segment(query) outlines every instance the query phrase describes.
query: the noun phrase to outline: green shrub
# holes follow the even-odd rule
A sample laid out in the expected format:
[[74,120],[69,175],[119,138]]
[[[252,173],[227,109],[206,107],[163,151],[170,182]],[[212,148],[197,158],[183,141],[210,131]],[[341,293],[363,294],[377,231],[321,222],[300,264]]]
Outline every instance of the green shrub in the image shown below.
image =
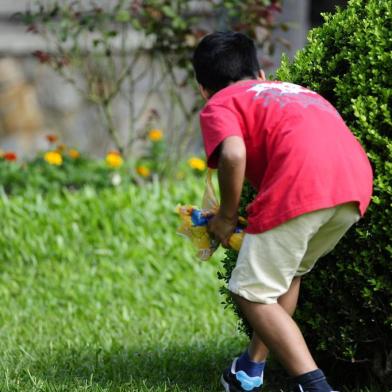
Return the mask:
[[[346,122],[365,148],[372,163],[375,175],[373,202],[365,216],[344,238],[334,251],[319,262],[314,271],[304,279],[299,309],[296,316],[310,345],[319,358],[325,356],[353,363],[361,373],[364,366],[386,385],[392,385],[392,243],[391,239],[392,199],[392,145],[391,118],[392,96],[391,82],[392,68],[392,2],[375,0],[351,0],[346,10],[339,10],[333,15],[325,15],[325,25],[311,31],[308,45],[297,54],[292,63],[285,57],[277,73],[278,79],[306,86],[318,92],[326,98],[339,110]],[[226,271],[221,277],[227,279],[235,262],[235,254],[228,253],[225,261]],[[249,194],[244,203],[251,201]]]

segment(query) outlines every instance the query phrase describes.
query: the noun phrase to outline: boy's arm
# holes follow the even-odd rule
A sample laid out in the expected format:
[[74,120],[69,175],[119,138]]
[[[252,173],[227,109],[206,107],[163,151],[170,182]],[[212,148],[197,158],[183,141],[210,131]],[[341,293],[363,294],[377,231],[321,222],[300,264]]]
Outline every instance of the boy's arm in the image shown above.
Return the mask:
[[237,136],[232,136],[225,139],[220,146],[218,169],[218,175],[221,201],[219,210],[216,216],[210,220],[208,227],[209,233],[215,238],[221,242],[223,246],[227,247],[229,239],[236,226],[238,217],[238,211],[245,173],[246,157],[246,150],[244,142],[242,138]]

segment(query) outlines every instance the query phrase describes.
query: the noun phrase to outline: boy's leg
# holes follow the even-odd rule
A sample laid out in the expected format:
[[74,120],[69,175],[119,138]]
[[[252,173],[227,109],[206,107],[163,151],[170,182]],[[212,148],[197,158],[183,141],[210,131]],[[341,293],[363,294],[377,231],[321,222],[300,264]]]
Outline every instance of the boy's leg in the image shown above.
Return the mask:
[[[256,386],[262,383],[265,364],[269,351],[267,347],[257,335],[253,334],[251,342],[248,348],[240,357],[236,359],[235,366],[235,372],[245,372],[242,376],[242,382],[247,379],[250,383],[254,382]],[[278,298],[278,301],[288,314],[292,315],[294,313],[298,298],[301,277],[295,277],[291,283],[289,290],[285,294]],[[251,389],[254,390],[260,390],[260,386],[258,389]]]
[[333,392],[331,387],[328,383],[323,372],[318,368],[309,351],[302,335],[297,325],[280,304],[263,304],[251,302],[239,296],[235,295],[234,296],[243,313],[255,331],[261,339],[277,356],[281,363],[293,378],[295,392]]
[[262,304],[249,301],[235,294],[234,297],[242,311],[257,335],[277,356],[290,375],[297,376],[316,370],[317,366],[310,353],[300,330],[292,318],[280,304]]
[[[238,375],[243,370],[247,375],[246,377],[243,373],[241,377],[231,375],[227,368],[221,379],[226,391],[237,390],[243,390],[260,391],[262,386],[265,361],[269,352],[269,350],[260,337],[254,333],[248,350],[233,363],[232,367]],[[292,281],[289,290],[285,294],[278,298],[278,305],[290,320],[295,310],[298,299],[301,277],[295,277]],[[305,382],[322,383],[324,389],[318,389],[319,385],[314,389],[309,389],[309,391],[331,391],[322,372],[317,367],[313,360],[314,365],[309,368],[313,370],[302,372],[302,370],[307,368],[300,368],[297,374],[289,371],[293,376],[297,376],[295,382],[301,384]],[[243,388],[231,389],[230,385],[238,386],[238,380]],[[247,317],[243,307],[239,304],[245,316]],[[233,294],[235,300],[240,297]],[[252,326],[253,320],[248,320]],[[298,389],[298,391],[306,391],[303,389]],[[236,380],[233,380],[235,376]]]
[[[297,304],[299,293],[301,277],[295,277],[292,282],[288,291],[278,299],[278,302],[287,313],[291,316],[294,314]],[[255,362],[260,362],[265,361],[268,355],[269,351],[267,347],[257,335],[254,332],[248,349],[249,358]]]
[[[316,392],[330,392],[332,389],[326,381],[324,374],[317,367],[309,351],[302,335],[298,327],[279,301],[280,297],[289,290],[294,276],[305,274],[310,270],[317,259],[331,250],[351,225],[357,221],[359,217],[358,209],[355,204],[350,203],[333,208],[320,210],[294,218],[275,228],[257,235],[245,235],[238,259],[229,282],[229,289],[233,294],[243,313],[258,336],[259,340],[273,351],[290,374],[295,376],[294,383],[297,391]],[[225,379],[237,377],[237,372],[232,368],[231,372],[224,373]],[[266,348],[259,345],[257,355],[266,356]]]

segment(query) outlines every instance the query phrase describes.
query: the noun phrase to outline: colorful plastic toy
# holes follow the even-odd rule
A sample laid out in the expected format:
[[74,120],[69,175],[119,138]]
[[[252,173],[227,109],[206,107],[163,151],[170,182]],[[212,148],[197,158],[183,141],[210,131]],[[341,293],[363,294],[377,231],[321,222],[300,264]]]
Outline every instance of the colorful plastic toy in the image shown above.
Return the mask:
[[[216,250],[219,245],[217,241],[210,237],[207,230],[208,222],[218,210],[219,207],[217,201],[212,185],[211,176],[211,171],[209,171],[207,177],[207,184],[205,193],[203,199],[203,208],[201,209],[191,205],[177,206],[177,212],[179,213],[182,223],[177,232],[189,238],[193,244],[198,249],[197,256],[202,260],[208,260]],[[229,239],[229,246],[238,252],[241,246],[244,234],[244,228],[246,225],[246,220],[240,217],[235,231]]]

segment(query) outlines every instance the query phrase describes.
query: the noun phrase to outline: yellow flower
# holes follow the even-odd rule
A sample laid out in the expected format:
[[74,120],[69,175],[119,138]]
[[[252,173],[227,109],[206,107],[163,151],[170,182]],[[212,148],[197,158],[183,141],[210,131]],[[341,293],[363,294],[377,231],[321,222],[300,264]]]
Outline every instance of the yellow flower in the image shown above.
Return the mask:
[[199,171],[203,171],[206,169],[206,165],[205,161],[201,159],[196,157],[193,157],[188,160],[188,164],[191,168]]
[[68,154],[72,159],[76,159],[80,157],[80,152],[75,149],[70,149],[68,150]]
[[138,166],[136,169],[137,172],[140,176],[145,177],[149,177],[151,173],[150,169],[148,167],[144,166]]
[[62,164],[63,163],[63,159],[61,154],[59,152],[55,151],[49,151],[45,153],[44,158],[45,161],[52,165],[56,165],[58,166]]
[[163,139],[163,131],[159,129],[153,129],[148,132],[148,137],[151,141],[155,142],[159,141]]
[[121,156],[118,152],[109,152],[106,156],[106,164],[110,167],[114,168],[118,168],[122,166],[124,162],[122,157]]

